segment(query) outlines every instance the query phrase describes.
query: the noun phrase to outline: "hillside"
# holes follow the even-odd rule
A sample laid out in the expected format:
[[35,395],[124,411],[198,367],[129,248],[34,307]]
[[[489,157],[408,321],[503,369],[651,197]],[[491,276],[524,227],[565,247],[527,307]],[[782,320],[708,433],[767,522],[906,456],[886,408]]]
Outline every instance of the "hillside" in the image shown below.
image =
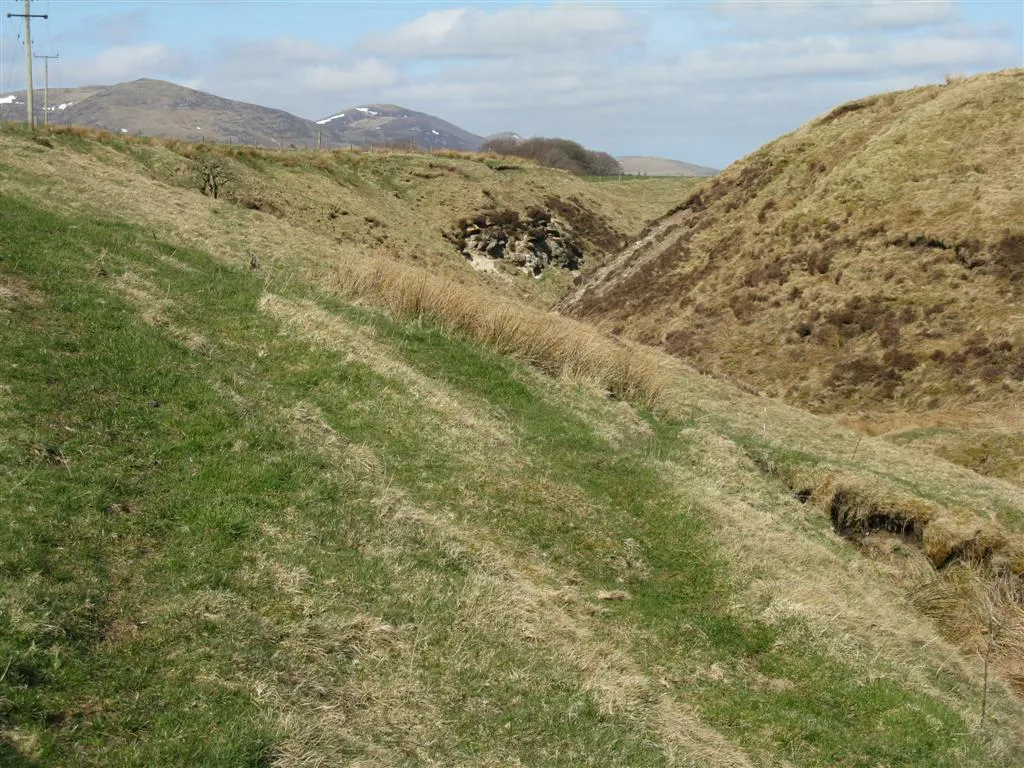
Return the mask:
[[847,103],[771,143],[706,182],[563,303],[563,310],[627,337],[653,344],[706,370],[731,377],[768,394],[822,411],[950,414],[962,427],[972,414],[988,426],[1017,429],[1016,437],[1003,431],[1018,455],[1015,473],[1024,470],[1019,404],[1024,396],[1024,169],[1024,70],[1009,70]]
[[[160,80],[142,79],[110,86],[92,86],[74,89],[50,89],[51,122],[60,125],[75,125],[99,128],[113,132],[168,137],[197,141],[204,139],[215,142],[249,144],[268,146],[309,145],[316,142],[316,127],[314,123],[283,111],[220,97]],[[0,115],[5,119],[24,120],[24,93],[17,93],[15,102],[4,106]],[[42,94],[37,91],[35,99],[37,122],[42,123]]]
[[711,177],[718,173],[716,169],[684,162],[667,158],[646,156],[624,156],[616,158],[624,173],[633,175],[672,176]]
[[[0,762],[16,766],[198,765],[737,766],[1013,766],[1024,760],[1024,513],[1019,488],[700,375],[678,361],[515,299],[508,282],[470,268],[458,253],[374,250],[357,227],[331,231],[343,210],[379,207],[380,228],[402,243],[435,243],[435,226],[476,209],[484,189],[507,206],[556,192],[625,232],[648,183],[662,195],[665,179],[596,184],[544,169],[495,170],[484,157],[441,158],[453,171],[430,168],[437,155],[275,152],[133,140],[76,131],[30,133],[10,124],[0,129],[0,742]],[[239,197],[202,195],[178,170],[201,154],[230,163]],[[418,198],[447,196],[448,216]],[[518,290],[545,282],[510,274]]]
[[[33,157],[45,173],[64,172],[76,178],[75,190],[86,199],[114,185],[132,189],[143,177],[159,186],[168,185],[198,192],[203,187],[201,169],[214,169],[221,178],[219,198],[262,218],[271,217],[285,224],[297,240],[315,238],[327,240],[339,255],[353,251],[371,253],[390,260],[415,262],[459,284],[485,284],[492,290],[545,308],[564,295],[573,282],[601,265],[606,257],[638,234],[644,222],[667,211],[694,183],[685,179],[645,179],[640,186],[585,183],[568,174],[522,162],[511,163],[485,156],[448,153],[265,150],[252,147],[196,144],[57,128],[37,146],[51,150]],[[157,220],[176,221],[176,211],[152,207],[142,192],[120,202],[127,214]],[[272,258],[257,231],[239,234],[239,240],[253,257]],[[571,270],[551,260],[553,250],[575,254]],[[27,138],[23,126],[8,125],[7,136]],[[204,227],[196,222],[193,235],[201,242]]]
[[[50,89],[50,122],[56,125],[75,125],[102,129],[115,133],[272,147],[314,148],[318,140],[327,147],[399,145],[414,145],[421,148],[478,149],[483,139],[438,118],[392,105],[369,105],[350,109],[316,122],[295,116],[285,111],[225,98],[160,80],[141,79],[116,85]],[[25,92],[5,94],[0,101],[0,119],[24,121]],[[34,106],[38,123],[43,124],[43,94],[37,90]]]
[[388,104],[371,104],[352,107],[317,121],[328,133],[332,144],[361,146],[394,145],[410,145],[423,149],[439,148],[474,151],[480,148],[484,139],[437,117]]

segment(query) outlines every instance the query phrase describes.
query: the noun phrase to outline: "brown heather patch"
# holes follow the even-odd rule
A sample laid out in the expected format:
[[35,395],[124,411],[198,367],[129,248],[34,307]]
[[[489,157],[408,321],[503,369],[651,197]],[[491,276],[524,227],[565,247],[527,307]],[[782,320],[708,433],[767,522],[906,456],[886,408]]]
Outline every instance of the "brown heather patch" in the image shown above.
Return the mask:
[[1024,145],[1024,70],[1017,69],[852,102],[771,143],[700,186],[669,215],[646,228],[640,241],[626,249],[561,305],[562,309],[629,337],[660,346],[708,371],[743,381],[758,390],[816,410],[854,412],[858,409],[954,413],[970,404],[1007,411],[1024,395],[1024,315],[1020,315],[1024,208],[1018,147]]

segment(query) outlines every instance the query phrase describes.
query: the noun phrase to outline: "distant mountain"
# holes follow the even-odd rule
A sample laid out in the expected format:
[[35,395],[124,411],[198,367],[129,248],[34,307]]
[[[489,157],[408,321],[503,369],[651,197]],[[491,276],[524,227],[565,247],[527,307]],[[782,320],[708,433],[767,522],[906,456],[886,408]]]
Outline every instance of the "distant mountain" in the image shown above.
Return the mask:
[[315,122],[324,132],[324,138],[330,137],[332,144],[352,144],[358,146],[367,146],[387,144],[413,144],[422,148],[442,148],[473,151],[479,149],[484,142],[484,138],[434,116],[388,104],[369,104],[351,107]]
[[[421,148],[479,149],[483,142],[482,138],[439,118],[393,105],[369,105],[354,107],[316,122],[279,110],[225,98],[160,80],[141,79],[110,86],[89,86],[77,88],[51,88],[49,92],[49,112],[44,114],[52,124],[94,127],[113,132],[264,146],[314,146],[320,140],[323,146],[375,146],[387,144],[411,144]],[[25,91],[0,95],[0,120],[25,120]],[[43,92],[36,90],[34,106],[37,122],[44,122]]]
[[[271,146],[303,145],[315,142],[317,128],[313,123],[284,111],[228,99],[160,80],[142,79],[116,85],[50,90],[50,118],[53,123],[89,126],[116,132],[220,142],[229,142]],[[0,106],[0,116],[6,119],[23,119],[24,92],[15,94],[15,103]],[[42,93],[37,91],[35,101],[38,121],[42,119]]]
[[711,168],[666,158],[645,156],[625,156],[616,158],[625,173],[630,175],[673,176],[710,177],[719,173],[718,169]]

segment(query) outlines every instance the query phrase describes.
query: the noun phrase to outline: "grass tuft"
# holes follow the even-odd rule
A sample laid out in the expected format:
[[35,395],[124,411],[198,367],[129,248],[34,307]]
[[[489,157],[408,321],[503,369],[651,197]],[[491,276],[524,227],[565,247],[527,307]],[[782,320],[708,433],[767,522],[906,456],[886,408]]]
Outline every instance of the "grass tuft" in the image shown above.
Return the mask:
[[496,351],[568,381],[600,388],[616,398],[636,403],[645,408],[656,406],[668,380],[657,355],[637,344],[618,341],[585,324],[551,313],[546,313],[463,286],[455,286],[424,271],[393,263],[382,262],[348,263],[312,277],[312,282],[329,287],[341,295],[386,308],[393,316],[436,323],[446,329],[485,344]]

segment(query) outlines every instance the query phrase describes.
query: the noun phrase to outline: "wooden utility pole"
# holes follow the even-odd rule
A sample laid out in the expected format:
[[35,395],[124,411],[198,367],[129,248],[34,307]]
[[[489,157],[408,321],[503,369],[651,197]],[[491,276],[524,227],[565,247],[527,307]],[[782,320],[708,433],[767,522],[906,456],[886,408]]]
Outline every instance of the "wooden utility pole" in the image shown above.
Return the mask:
[[44,125],[48,125],[48,116],[49,112],[48,99],[48,63],[50,59],[55,59],[59,58],[59,54],[53,55],[36,55],[35,58],[44,59]]
[[27,82],[26,94],[27,110],[27,121],[30,128],[34,130],[35,126],[33,107],[33,86],[31,40],[31,27],[30,22],[31,18],[48,18],[47,14],[30,14],[30,0],[24,0],[24,14],[7,13],[7,18],[16,17],[24,17]]

